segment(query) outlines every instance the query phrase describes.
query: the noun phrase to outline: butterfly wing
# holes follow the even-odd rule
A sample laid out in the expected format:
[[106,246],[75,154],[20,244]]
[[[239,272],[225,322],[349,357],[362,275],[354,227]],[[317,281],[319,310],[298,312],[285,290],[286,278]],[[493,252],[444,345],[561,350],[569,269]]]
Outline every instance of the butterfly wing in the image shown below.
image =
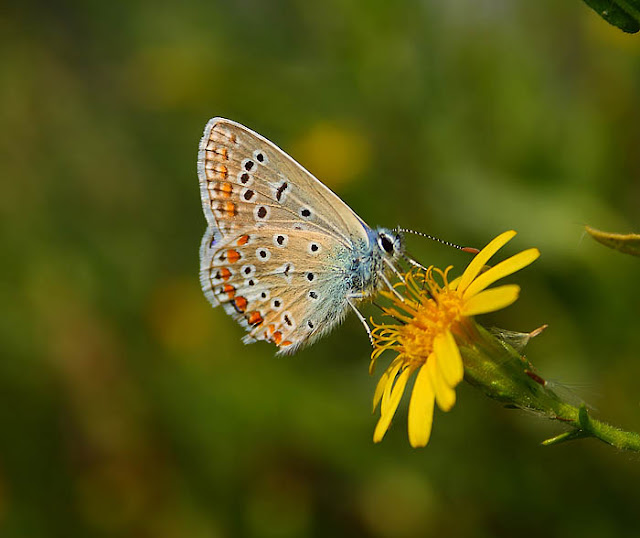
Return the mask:
[[235,122],[220,118],[214,118],[208,122],[201,140],[198,157],[198,171],[203,209],[209,225],[218,231],[220,238],[242,230],[263,226],[267,223],[286,228],[298,227],[303,229],[322,231],[340,238],[347,247],[349,240],[355,237],[367,239],[365,223],[334,193],[277,146],[251,130]]
[[201,245],[201,282],[204,293],[214,306],[220,304],[249,331],[244,341],[270,340],[284,350],[292,350],[315,339],[338,322],[346,312],[349,283],[348,269],[355,249],[364,249],[369,243],[366,224],[335,194],[279,148],[256,133],[232,121],[214,117],[206,126],[199,150],[198,170],[203,208],[209,226]]
[[352,278],[348,270],[351,251],[345,248],[336,238],[323,232],[293,229],[286,231],[266,226],[235,237],[226,238],[212,246],[206,239],[203,246],[210,263],[202,272],[202,287],[208,297],[213,297],[216,304],[222,304],[225,311],[240,323],[248,332],[244,339],[246,343],[262,340],[273,342],[284,352],[293,352],[301,345],[310,343],[341,321],[348,307],[345,298],[348,294]]

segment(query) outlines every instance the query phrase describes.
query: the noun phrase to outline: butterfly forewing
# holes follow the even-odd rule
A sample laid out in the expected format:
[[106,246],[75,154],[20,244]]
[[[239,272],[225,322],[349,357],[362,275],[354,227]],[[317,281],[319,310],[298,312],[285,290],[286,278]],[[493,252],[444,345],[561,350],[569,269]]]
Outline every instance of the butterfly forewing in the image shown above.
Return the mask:
[[355,213],[331,191],[275,145],[248,129],[234,122],[217,118],[207,124],[200,146],[198,165],[202,203],[209,226],[201,245],[201,283],[205,294],[214,306],[220,304],[249,332],[244,341],[266,340],[273,342],[283,351],[294,351],[300,344],[308,343],[335,325],[347,309],[348,266],[354,245],[368,244],[367,227]]
[[215,227],[222,237],[256,226],[260,227],[269,222],[277,226],[324,231],[344,241],[345,245],[354,237],[366,238],[365,225],[357,215],[335,194],[279,148],[256,133],[237,123],[219,118],[214,118],[207,124],[200,145],[198,169],[203,207],[209,225]]

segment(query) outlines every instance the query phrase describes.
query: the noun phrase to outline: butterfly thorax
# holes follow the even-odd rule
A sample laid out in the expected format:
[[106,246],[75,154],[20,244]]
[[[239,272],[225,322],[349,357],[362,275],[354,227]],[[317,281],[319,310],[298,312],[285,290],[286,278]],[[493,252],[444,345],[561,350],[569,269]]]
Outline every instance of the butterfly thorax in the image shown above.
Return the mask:
[[385,228],[367,229],[368,240],[358,239],[353,241],[352,249],[343,253],[346,262],[345,273],[347,288],[347,294],[356,299],[367,299],[376,293],[384,284],[383,276],[391,272],[393,264],[403,254],[403,239],[401,235]]

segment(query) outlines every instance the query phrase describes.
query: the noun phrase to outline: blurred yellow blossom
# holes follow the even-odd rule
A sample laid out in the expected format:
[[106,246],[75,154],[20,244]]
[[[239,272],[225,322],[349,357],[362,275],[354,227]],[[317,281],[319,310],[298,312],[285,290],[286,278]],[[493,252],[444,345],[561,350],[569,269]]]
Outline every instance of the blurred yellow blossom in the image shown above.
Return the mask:
[[350,182],[365,171],[369,165],[371,154],[371,148],[366,138],[358,130],[336,123],[322,122],[317,124],[303,137],[294,144],[292,154],[309,169],[308,170],[332,188]]

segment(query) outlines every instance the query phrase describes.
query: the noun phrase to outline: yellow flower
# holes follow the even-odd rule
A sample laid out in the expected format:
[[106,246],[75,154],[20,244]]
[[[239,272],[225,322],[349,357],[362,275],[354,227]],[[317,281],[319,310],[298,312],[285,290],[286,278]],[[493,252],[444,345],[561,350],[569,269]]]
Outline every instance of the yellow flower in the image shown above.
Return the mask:
[[373,402],[374,412],[380,402],[381,415],[374,432],[374,442],[381,441],[391,422],[411,374],[417,372],[409,405],[408,418],[408,432],[410,444],[414,447],[425,446],[429,440],[433,421],[434,401],[442,411],[449,411],[455,403],[455,386],[463,379],[464,369],[457,341],[466,342],[473,338],[473,326],[469,320],[473,316],[502,309],[516,301],[520,288],[514,284],[485,289],[495,282],[527,266],[540,255],[536,248],[521,252],[481,273],[488,260],[515,235],[515,231],[508,231],[497,237],[476,255],[459,279],[449,282],[448,277],[451,266],[444,271],[431,267],[426,270],[411,269],[405,276],[405,282],[396,286],[403,300],[394,294],[383,292],[384,296],[393,301],[393,306],[384,309],[385,313],[401,323],[374,325],[373,335],[374,341],[370,371],[372,372],[378,358],[385,350],[394,350],[397,355],[380,378],[375,391]]

